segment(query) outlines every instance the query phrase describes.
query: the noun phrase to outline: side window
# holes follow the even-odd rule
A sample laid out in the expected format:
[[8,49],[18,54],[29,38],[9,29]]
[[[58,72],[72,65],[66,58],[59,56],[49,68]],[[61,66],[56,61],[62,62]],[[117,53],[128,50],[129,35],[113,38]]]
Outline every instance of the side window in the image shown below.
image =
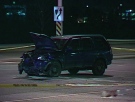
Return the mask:
[[91,38],[82,38],[81,41],[81,48],[84,50],[91,50],[92,48],[92,43]]
[[79,45],[80,45],[79,39],[75,39],[75,38],[71,40],[68,46],[70,48],[72,48],[72,50],[78,50],[79,49]]
[[109,50],[109,46],[107,42],[106,42],[104,38],[99,37],[95,37],[94,39],[96,47],[98,50],[103,50],[101,51]]

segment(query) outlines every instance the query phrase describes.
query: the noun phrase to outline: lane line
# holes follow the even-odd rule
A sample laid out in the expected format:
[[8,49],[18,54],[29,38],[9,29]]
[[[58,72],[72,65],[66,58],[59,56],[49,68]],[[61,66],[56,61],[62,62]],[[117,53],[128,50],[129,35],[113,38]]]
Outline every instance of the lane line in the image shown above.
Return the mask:
[[0,51],[4,51],[11,50],[20,49],[25,48],[34,47],[36,45],[30,45],[28,46],[15,47],[12,47],[0,49]]
[[126,84],[125,82],[124,84],[118,83],[111,83],[109,84],[105,84],[107,85],[101,84],[66,84],[66,86],[77,87],[99,87],[97,86],[101,87],[112,86],[135,86],[135,83]]
[[21,61],[0,61],[0,63],[7,64],[19,63]]
[[[0,84],[0,88],[23,88],[21,87],[26,88],[31,88],[29,87],[39,88],[50,88],[63,87],[69,87],[63,84],[29,84],[25,83],[27,84],[23,83],[21,84]],[[23,78],[25,78],[24,76]]]
[[99,84],[95,83],[97,84],[74,84],[70,83],[66,84],[0,84],[0,88],[23,88],[21,87],[25,88],[29,88],[31,87],[38,88],[51,88],[62,87],[66,87],[64,88],[68,87],[72,88],[70,87],[96,87],[111,86],[135,86],[135,83],[120,83],[116,82],[118,83],[113,83]]
[[135,49],[122,48],[116,47],[112,47],[112,49],[118,50],[122,50],[131,51],[135,51]]

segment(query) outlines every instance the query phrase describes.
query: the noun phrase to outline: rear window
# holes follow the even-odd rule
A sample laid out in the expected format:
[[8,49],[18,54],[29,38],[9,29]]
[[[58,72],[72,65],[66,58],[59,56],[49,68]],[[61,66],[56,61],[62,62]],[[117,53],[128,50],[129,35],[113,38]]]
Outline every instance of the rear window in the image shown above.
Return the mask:
[[97,49],[101,51],[110,50],[110,47],[107,41],[102,37],[93,37],[93,38],[96,48]]

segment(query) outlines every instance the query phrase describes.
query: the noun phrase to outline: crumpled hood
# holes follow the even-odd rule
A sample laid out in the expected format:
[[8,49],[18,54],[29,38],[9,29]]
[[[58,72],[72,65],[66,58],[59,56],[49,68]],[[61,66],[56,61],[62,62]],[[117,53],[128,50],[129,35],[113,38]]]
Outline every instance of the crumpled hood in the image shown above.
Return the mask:
[[31,31],[31,35],[33,39],[34,43],[36,47],[36,48],[40,48],[53,49],[57,50],[59,48],[57,46],[51,38],[44,34],[32,33]]

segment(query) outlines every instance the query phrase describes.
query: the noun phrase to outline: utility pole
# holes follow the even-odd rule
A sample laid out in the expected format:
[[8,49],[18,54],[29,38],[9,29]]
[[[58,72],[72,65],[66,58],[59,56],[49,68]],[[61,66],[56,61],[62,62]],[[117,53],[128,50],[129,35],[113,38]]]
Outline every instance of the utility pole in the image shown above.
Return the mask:
[[56,21],[56,35],[59,36],[63,35],[63,20],[64,16],[63,18],[64,10],[62,6],[62,0],[58,0],[58,6],[55,6],[54,9],[54,21]]
[[62,0],[58,0],[58,6],[62,6]]

